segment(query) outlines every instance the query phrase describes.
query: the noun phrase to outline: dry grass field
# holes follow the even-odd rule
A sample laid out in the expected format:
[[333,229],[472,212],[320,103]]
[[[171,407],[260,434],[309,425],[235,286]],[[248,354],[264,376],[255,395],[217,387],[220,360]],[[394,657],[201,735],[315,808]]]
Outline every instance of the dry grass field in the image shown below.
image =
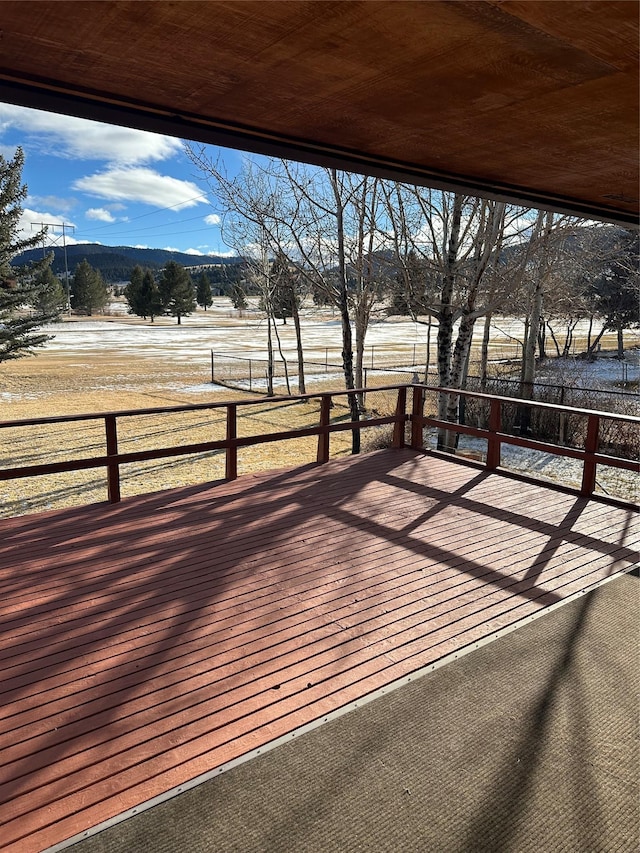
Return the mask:
[[[181,363],[166,364],[147,360],[137,360],[99,351],[84,356],[81,363],[74,357],[42,351],[35,357],[18,360],[2,365],[2,421],[227,401],[237,399],[255,400],[255,405],[241,408],[238,431],[241,436],[317,425],[320,409],[318,403],[263,402],[259,395],[206,386],[206,372]],[[2,429],[0,436],[0,467],[32,465],[105,453],[104,421]],[[0,514],[5,517],[106,500],[106,476],[103,468],[2,482]],[[184,413],[140,416],[118,420],[119,451],[124,452],[216,440],[225,437],[226,417],[225,408]],[[215,452],[129,464],[121,468],[123,497],[224,478],[224,452]],[[293,441],[265,444],[239,450],[239,474],[315,461],[316,439],[312,437]],[[350,435],[344,432],[332,437],[332,455],[349,452]],[[202,390],[194,391],[192,386],[201,384]]]
[[[257,312],[247,312],[241,317],[224,302],[205,315],[200,311],[179,328],[171,318],[161,318],[153,327],[132,316],[77,318],[65,322],[52,342],[32,356],[0,365],[0,417],[2,421],[250,399],[256,404],[240,408],[239,436],[317,425],[319,414],[319,403],[264,401],[263,397],[210,384],[209,347],[264,358],[264,324]],[[0,429],[0,467],[30,465],[105,454],[104,421]],[[11,516],[106,500],[106,475],[103,468],[84,471],[5,481],[0,486],[0,516]],[[118,419],[118,439],[120,452],[143,450],[221,439],[225,433],[225,409],[176,414],[149,415]],[[122,497],[219,479],[224,476],[224,452],[217,452],[127,464],[121,467]],[[239,449],[238,474],[310,463],[315,460],[317,440],[313,437]],[[391,364],[409,363],[422,345],[423,329],[395,319],[371,328],[371,354]],[[331,361],[340,362],[340,331],[334,317],[312,315],[304,321],[308,358],[321,360],[330,351]],[[332,457],[350,452],[350,432],[341,432],[331,436]],[[293,330],[291,324],[279,328],[285,345],[291,352]],[[408,379],[371,374],[370,384],[391,383]],[[393,402],[379,395],[375,407],[390,415]],[[331,419],[347,419],[347,410],[337,406]],[[363,447],[375,445],[376,437],[364,432]],[[326,387],[341,388],[339,375]]]

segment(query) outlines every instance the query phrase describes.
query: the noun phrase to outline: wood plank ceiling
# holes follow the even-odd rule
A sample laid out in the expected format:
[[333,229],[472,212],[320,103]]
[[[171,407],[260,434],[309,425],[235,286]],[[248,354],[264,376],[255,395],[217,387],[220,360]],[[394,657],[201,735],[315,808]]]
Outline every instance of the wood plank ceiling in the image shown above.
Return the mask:
[[503,0],[404,2],[124,2],[3,2],[0,17],[0,100],[163,132],[181,137],[488,195],[625,223],[638,220],[638,2],[621,0],[558,2]]

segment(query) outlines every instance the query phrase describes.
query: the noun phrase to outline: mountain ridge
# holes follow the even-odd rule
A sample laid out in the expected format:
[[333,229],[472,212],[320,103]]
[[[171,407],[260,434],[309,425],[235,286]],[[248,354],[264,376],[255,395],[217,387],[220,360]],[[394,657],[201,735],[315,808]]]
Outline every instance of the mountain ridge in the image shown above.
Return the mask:
[[[243,258],[215,255],[196,255],[163,249],[142,248],[127,246],[105,246],[101,244],[88,243],[67,245],[66,250],[68,271],[73,274],[77,265],[85,258],[92,267],[100,271],[105,281],[109,283],[129,281],[132,269],[137,265],[154,270],[162,269],[168,261],[172,260],[186,267],[203,267],[241,264]],[[52,270],[56,275],[64,277],[65,267],[64,248],[57,246],[46,249],[47,253],[53,252]],[[30,263],[42,257],[42,248],[28,250],[12,260],[12,265],[19,266]]]

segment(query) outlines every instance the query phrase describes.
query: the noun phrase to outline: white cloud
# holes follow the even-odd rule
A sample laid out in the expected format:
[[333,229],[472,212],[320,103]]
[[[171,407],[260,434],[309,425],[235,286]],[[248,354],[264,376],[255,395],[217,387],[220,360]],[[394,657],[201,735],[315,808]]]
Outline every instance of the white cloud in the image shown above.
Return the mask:
[[214,213],[207,215],[204,219],[205,223],[209,225],[216,226],[221,223],[221,219],[219,215]]
[[168,159],[182,151],[182,142],[174,138],[139,130],[108,125],[79,118],[50,113],[7,104],[0,104],[0,132],[13,127],[29,135],[29,146],[40,147],[50,154],[63,157],[83,159],[104,160],[114,164],[135,164]]
[[203,256],[205,253],[197,249],[191,248],[190,248],[183,250],[184,255],[185,254],[197,256]]
[[[57,224],[61,226],[63,222],[67,226],[64,230],[64,241],[68,246],[80,242],[73,237],[73,223],[66,221],[58,215],[28,208],[24,208],[19,221],[18,230],[20,239],[27,239],[36,235],[41,228],[41,223]],[[63,227],[48,227],[45,239],[45,248],[63,245]]]
[[41,196],[29,195],[27,199],[27,204],[34,206],[51,208],[66,213],[76,206],[78,202],[76,198],[70,197],[64,197],[52,195]]
[[[0,145],[0,155],[4,157],[6,161],[7,160],[12,160],[15,154],[17,146],[13,145]],[[2,129],[0,126],[0,130]]]
[[115,217],[110,212],[104,208],[89,208],[85,214],[86,218],[100,221],[108,223],[112,223],[116,221]]
[[206,197],[194,183],[163,175],[151,169],[115,167],[77,180],[73,183],[73,188],[104,199],[143,202],[161,208],[173,208],[178,210],[196,205],[205,201]]

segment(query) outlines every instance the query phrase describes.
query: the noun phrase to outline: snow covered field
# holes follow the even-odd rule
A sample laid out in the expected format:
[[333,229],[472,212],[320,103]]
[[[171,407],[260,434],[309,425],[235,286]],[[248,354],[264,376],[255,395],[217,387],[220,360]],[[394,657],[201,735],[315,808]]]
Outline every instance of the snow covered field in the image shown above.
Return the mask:
[[[51,326],[49,330],[55,336],[34,359],[25,359],[16,365],[11,384],[2,380],[12,376],[12,368],[6,364],[0,374],[0,400],[3,419],[32,416],[12,411],[13,405],[36,399],[41,416],[51,412],[46,406],[68,388],[77,389],[66,377],[77,377],[77,384],[95,393],[140,391],[140,374],[144,373],[145,393],[153,386],[157,393],[200,402],[229,392],[210,383],[210,351],[249,358],[265,359],[267,326],[257,311],[235,312],[227,299],[217,299],[211,310],[185,318],[179,326],[173,318],[160,318],[153,324],[134,317],[74,318]],[[540,372],[539,381],[576,387],[619,389],[622,382],[637,383],[640,377],[640,351],[637,339],[630,333],[625,337],[629,347],[624,363],[606,356],[592,363],[576,359],[557,360]],[[372,322],[368,333],[365,360],[367,366],[421,366],[425,363],[427,328],[408,319],[395,317]],[[302,330],[306,361],[339,364],[342,347],[340,321],[329,312],[306,311],[303,317]],[[582,473],[578,461],[504,446],[502,460],[504,467],[579,487]],[[638,499],[636,476],[628,472],[600,468],[598,472],[598,486],[603,492],[629,499]],[[516,320],[498,319],[492,343],[492,356],[497,359],[517,356],[521,324]],[[295,362],[295,338],[293,324],[278,325],[282,348],[288,358]],[[37,378],[37,369],[48,362],[52,371],[64,368],[65,380],[57,384]],[[462,437],[460,447],[484,452],[484,443]],[[434,363],[436,330],[432,330],[432,363]],[[87,403],[80,411],[94,411],[98,406]],[[481,329],[477,331],[475,345],[479,345]],[[29,372],[29,383],[20,381]],[[397,381],[392,372],[386,381]],[[613,336],[605,346],[613,347]],[[338,387],[341,381],[339,375],[334,379]],[[630,406],[639,398],[630,397]],[[97,363],[102,369],[94,375]]]

